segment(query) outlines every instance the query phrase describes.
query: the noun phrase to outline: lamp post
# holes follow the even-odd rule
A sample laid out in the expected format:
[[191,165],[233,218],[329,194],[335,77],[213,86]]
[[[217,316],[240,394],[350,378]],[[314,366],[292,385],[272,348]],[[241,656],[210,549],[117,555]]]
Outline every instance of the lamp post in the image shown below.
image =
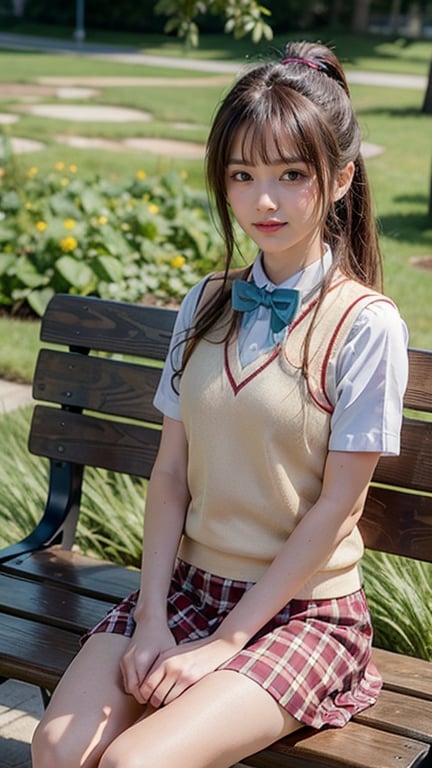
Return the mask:
[[76,0],[76,23],[74,33],[74,38],[77,44],[81,44],[85,39],[84,16],[84,12],[85,0]]

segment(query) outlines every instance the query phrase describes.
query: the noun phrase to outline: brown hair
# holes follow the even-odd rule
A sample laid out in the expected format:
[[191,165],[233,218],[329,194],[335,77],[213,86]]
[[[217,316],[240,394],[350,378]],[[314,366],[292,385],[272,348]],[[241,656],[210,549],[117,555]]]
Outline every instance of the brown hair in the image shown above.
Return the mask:
[[[323,215],[322,238],[333,250],[334,262],[321,290],[321,301],[336,268],[369,287],[380,289],[382,280],[381,258],[368,181],[363,160],[360,154],[361,136],[342,66],[332,51],[320,43],[289,42],[280,61],[262,63],[253,67],[240,77],[220,104],[212,125],[207,143],[206,170],[208,190],[221,226],[226,252],[224,275],[212,297],[201,308],[184,355],[183,370],[196,344],[220,317],[230,296],[228,275],[236,245],[233,221],[226,195],[225,173],[234,139],[242,128],[244,160],[251,163],[269,162],[269,149],[266,143],[266,128],[271,127],[274,143],[282,159],[286,157],[286,147],[295,148],[303,160],[314,168],[320,192]],[[342,199],[333,204],[330,192],[339,173],[350,162],[354,163],[354,173],[351,186]],[[235,316],[226,336],[232,333],[237,321]],[[304,371],[307,367],[308,335],[305,352]]]

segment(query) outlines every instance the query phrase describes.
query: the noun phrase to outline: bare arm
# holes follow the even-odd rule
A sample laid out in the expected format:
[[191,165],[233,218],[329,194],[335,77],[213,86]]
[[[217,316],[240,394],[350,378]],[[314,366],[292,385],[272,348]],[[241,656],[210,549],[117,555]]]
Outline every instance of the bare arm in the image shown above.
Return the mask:
[[140,594],[134,615],[137,626],[121,665],[125,689],[140,701],[139,685],[161,652],[175,646],[175,641],[167,625],[166,601],[178,546],[190,497],[187,485],[187,441],[182,423],[165,417],[160,446],[148,486],[145,513]]
[[165,417],[160,446],[148,486],[145,513],[140,597],[135,614],[136,619],[140,619],[141,615],[156,614],[166,616],[166,599],[179,542],[183,529],[186,511],[190,498],[187,482],[187,442],[182,422]]

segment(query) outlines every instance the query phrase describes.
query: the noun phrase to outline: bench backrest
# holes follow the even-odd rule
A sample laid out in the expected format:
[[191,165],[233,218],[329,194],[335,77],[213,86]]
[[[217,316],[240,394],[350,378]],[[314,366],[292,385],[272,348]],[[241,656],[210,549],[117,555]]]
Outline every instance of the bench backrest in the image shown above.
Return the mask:
[[[69,494],[71,511],[66,530],[62,521],[63,546],[71,546],[76,519],[79,513],[79,498],[83,465],[95,466],[148,478],[159,445],[161,416],[151,403],[160,375],[162,362],[166,356],[176,314],[174,310],[58,294],[50,302],[42,322],[41,340],[67,349],[41,348],[34,378],[34,398],[52,405],[37,405],[34,410],[29,443],[30,451],[51,460],[52,485],[51,496],[57,493]],[[404,416],[401,456],[380,459],[360,526],[367,547],[420,559],[432,561],[432,423],[425,415],[432,412],[432,351],[410,350],[410,377],[404,405],[414,413]]]

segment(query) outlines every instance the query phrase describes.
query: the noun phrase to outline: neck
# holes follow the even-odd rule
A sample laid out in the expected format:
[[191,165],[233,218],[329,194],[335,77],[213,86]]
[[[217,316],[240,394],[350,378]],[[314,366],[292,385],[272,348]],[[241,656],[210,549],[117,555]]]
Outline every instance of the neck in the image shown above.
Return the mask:
[[319,248],[312,250],[305,254],[299,259],[287,259],[286,255],[282,254],[273,254],[263,253],[262,258],[262,266],[268,278],[273,284],[278,285],[290,278],[313,263],[322,260],[325,252],[325,247],[320,244]]

